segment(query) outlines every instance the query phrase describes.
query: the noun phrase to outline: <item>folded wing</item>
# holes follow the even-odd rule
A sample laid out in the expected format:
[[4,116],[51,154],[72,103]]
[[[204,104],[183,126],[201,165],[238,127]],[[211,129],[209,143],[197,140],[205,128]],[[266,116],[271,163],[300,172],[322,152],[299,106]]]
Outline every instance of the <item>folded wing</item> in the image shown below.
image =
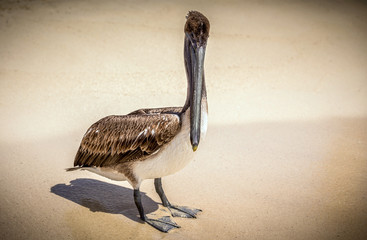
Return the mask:
[[87,167],[96,167],[113,166],[130,161],[141,161],[159,152],[162,147],[173,139],[181,128],[181,122],[178,114],[170,113],[158,114],[160,113],[148,114],[144,112],[133,114],[134,112],[128,115],[120,116],[109,116],[102,119],[95,123],[88,129],[83,138],[80,146],[75,158],[74,166]]

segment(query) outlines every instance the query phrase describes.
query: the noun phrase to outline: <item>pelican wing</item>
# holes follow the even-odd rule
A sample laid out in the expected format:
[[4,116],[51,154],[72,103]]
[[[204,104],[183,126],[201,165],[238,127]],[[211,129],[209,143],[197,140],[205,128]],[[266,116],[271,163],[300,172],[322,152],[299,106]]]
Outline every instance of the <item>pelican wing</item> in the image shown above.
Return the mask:
[[180,117],[176,114],[145,114],[135,114],[120,116],[109,116],[102,119],[92,125],[87,131],[83,138],[80,146],[75,158],[74,166],[88,167],[95,166],[93,167],[114,166],[120,163],[143,160],[152,155],[157,153],[161,147],[171,141],[180,129],[181,125]]

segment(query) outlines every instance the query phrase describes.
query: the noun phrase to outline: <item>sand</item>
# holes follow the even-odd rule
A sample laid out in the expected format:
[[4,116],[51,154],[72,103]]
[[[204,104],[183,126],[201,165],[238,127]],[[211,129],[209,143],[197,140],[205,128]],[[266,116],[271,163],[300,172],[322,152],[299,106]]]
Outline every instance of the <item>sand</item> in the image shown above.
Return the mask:
[[[229,1],[200,2],[142,1],[1,1],[0,9],[0,239],[367,239],[367,3],[346,1]],[[71,167],[82,136],[90,125],[106,115],[127,113],[138,108],[184,105],[186,90],[186,81],[183,63],[183,27],[185,14],[193,8],[202,12],[211,20],[211,31],[205,62],[209,107],[209,126],[207,138],[201,143],[196,158],[183,170],[162,180],[170,202],[204,209],[197,219],[174,219],[182,227],[167,234],[158,231],[140,221],[133,200],[133,190],[127,182],[116,182],[84,171],[64,172],[64,168]],[[159,215],[166,214],[154,189],[152,180],[145,180],[141,186],[146,213]]]

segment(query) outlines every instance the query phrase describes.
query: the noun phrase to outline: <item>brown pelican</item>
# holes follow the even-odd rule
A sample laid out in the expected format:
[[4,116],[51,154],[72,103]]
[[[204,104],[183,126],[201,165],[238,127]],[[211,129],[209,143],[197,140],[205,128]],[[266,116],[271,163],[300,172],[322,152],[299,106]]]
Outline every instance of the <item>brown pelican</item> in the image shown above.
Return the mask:
[[126,180],[134,187],[134,199],[140,215],[141,220],[164,232],[180,227],[169,217],[154,219],[148,218],[144,212],[139,189],[141,182],[145,179],[154,179],[155,188],[162,201],[162,204],[170,210],[172,216],[177,217],[195,218],[197,213],[202,210],[172,205],[167,198],[162,187],[161,177],[175,173],[187,165],[191,160],[198,147],[200,139],[204,137],[207,129],[207,100],[204,73],[204,60],[210,25],[208,19],[202,14],[196,11],[190,11],[186,17],[184,48],[184,55],[186,72],[188,83],[188,88],[186,101],[183,107],[176,107],[141,109],[122,116],[108,116],[94,123],[87,131],[82,140],[74,162],[75,167],[67,170],[85,169],[114,180]]

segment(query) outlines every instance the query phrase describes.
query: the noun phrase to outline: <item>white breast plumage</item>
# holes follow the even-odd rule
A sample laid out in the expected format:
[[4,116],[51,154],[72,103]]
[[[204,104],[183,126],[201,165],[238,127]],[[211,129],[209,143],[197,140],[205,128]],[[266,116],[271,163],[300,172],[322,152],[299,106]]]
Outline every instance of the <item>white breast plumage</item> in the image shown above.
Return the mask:
[[[161,149],[160,148],[159,153],[152,157],[143,161],[137,162],[134,165],[134,172],[135,176],[141,181],[145,179],[150,179],[157,178],[165,176],[170,175],[182,169],[193,159],[194,155],[190,141],[190,119],[189,115],[190,111],[189,108],[182,117],[182,127],[179,133],[175,136],[173,140]],[[201,140],[203,140],[206,134],[207,128],[207,112],[204,110],[208,109],[205,107],[202,112],[201,131]]]

